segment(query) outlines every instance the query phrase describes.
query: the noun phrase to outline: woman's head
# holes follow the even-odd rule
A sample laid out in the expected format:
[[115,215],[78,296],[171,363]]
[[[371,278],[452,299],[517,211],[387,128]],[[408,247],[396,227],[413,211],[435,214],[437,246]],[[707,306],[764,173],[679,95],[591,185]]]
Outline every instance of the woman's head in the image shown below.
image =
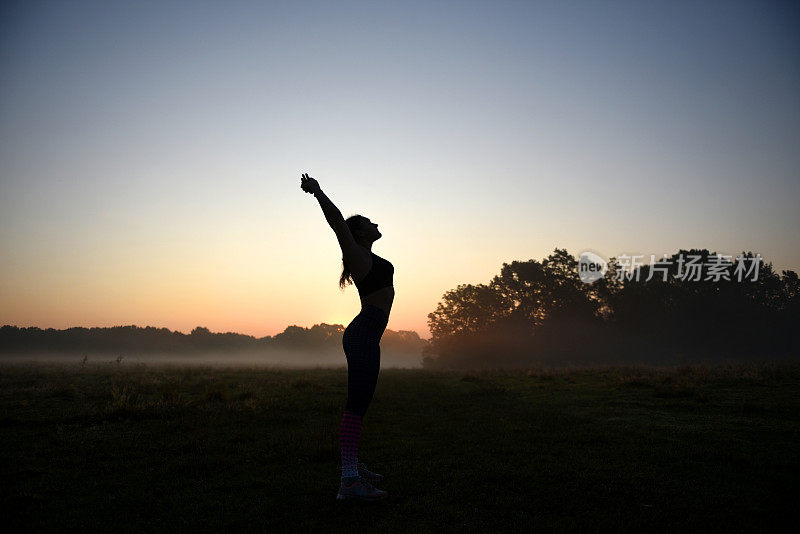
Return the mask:
[[[378,225],[372,222],[369,218],[357,214],[349,217],[345,221],[353,236],[356,242],[365,247],[370,248],[372,243],[383,236],[378,230]],[[345,288],[348,282],[353,284],[352,274],[342,258],[343,269],[340,278],[339,285],[341,289]]]
[[381,238],[382,236],[378,229],[378,225],[374,223],[368,218],[357,214],[345,220],[356,242],[366,247],[370,247],[372,243]]

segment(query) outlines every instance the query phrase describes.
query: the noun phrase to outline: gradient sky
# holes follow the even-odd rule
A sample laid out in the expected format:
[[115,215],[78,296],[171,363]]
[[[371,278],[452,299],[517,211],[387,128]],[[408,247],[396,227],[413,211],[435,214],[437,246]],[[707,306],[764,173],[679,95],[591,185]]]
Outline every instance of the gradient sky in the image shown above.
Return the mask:
[[378,223],[383,235],[372,250],[394,263],[396,295],[388,329],[413,330],[428,338],[427,318],[446,291],[464,283],[487,283],[507,261],[545,258],[556,247],[602,254],[670,254],[691,246],[734,255],[743,250],[758,252],[777,269],[800,269],[800,14],[790,2],[295,2],[2,2],[0,24],[0,324],[47,327],[149,325],[187,332],[197,325],[260,336],[276,334],[291,324],[348,323],[361,307],[355,287],[337,288],[342,253],[315,199],[299,189],[301,172],[314,176],[345,217],[358,212]]

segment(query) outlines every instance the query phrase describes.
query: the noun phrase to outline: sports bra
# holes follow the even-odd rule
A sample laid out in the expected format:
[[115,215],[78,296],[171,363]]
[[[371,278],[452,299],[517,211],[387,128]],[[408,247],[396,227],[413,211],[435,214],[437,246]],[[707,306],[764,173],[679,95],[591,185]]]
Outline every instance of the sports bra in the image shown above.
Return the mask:
[[382,258],[371,252],[373,263],[372,267],[367,275],[359,283],[353,279],[361,298],[370,294],[380,289],[393,285],[393,279],[394,267],[390,262]]

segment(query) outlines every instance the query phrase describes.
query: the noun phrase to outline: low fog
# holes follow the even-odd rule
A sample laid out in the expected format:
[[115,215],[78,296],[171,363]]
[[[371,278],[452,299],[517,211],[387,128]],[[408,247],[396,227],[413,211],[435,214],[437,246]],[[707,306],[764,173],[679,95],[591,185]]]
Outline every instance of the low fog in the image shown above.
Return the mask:
[[[117,353],[98,354],[62,353],[47,352],[19,354],[0,354],[0,364],[53,363],[83,365],[93,364],[106,363],[116,365],[174,365],[228,367],[234,366],[253,367],[290,368],[294,369],[328,367],[346,367],[346,359],[343,351],[310,351],[273,349],[268,351],[233,351],[227,354],[218,352],[183,354],[158,353],[152,354],[128,355]],[[422,358],[420,354],[385,351],[381,350],[381,368],[396,368],[407,369],[422,368]]]

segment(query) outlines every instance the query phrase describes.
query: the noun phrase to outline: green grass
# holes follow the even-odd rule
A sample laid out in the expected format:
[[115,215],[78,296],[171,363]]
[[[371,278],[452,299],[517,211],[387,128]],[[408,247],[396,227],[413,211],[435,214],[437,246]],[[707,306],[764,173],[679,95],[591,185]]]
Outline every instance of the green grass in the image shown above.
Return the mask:
[[800,462],[800,365],[734,365],[707,367],[438,372],[418,370],[383,370],[364,424],[359,459],[388,478],[377,486],[390,492],[387,500],[377,503],[336,502],[339,468],[338,427],[346,396],[346,370],[342,369],[290,370],[128,366],[124,364],[0,366],[0,462],[5,523],[26,530],[184,531],[228,529],[257,532],[296,530],[359,531],[645,531],[765,531],[798,520],[795,503]]

